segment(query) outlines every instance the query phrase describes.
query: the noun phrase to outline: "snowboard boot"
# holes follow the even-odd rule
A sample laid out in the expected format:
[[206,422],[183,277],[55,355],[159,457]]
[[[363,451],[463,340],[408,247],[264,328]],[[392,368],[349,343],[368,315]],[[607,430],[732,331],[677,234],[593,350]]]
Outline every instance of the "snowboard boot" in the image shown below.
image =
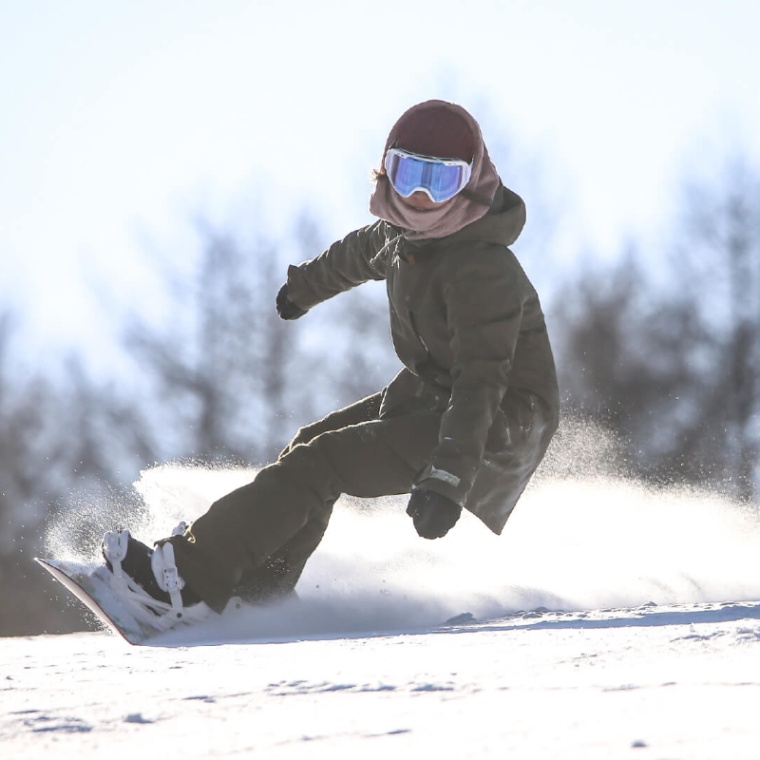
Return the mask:
[[162,620],[162,627],[171,627],[172,621],[195,622],[207,617],[211,611],[185,583],[177,571],[172,543],[163,542],[153,549],[132,537],[128,530],[107,532],[103,537],[102,552],[107,566],[116,580],[117,588],[133,603]]

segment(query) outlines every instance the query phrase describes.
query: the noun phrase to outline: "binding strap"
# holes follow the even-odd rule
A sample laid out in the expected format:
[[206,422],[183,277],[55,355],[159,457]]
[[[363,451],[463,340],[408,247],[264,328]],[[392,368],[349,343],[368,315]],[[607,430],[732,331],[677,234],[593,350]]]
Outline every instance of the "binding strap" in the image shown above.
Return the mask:
[[151,563],[154,574],[160,587],[169,594],[173,610],[180,611],[184,608],[181,591],[185,584],[177,569],[173,545],[168,541],[156,546],[151,559]]
[[130,535],[128,530],[121,531],[110,531],[105,534],[103,540],[103,551],[104,555],[110,564],[114,576],[118,578],[124,578],[124,573],[122,567],[122,561],[126,558]]

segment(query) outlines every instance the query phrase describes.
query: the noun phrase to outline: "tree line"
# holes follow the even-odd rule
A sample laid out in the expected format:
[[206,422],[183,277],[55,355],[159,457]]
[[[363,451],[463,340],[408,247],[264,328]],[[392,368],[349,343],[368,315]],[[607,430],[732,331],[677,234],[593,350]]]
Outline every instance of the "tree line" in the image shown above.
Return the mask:
[[724,173],[709,183],[686,185],[680,216],[674,226],[674,243],[648,256],[634,245],[610,267],[600,272],[583,271],[562,301],[553,305],[559,330],[558,350],[566,412],[594,418],[623,442],[630,474],[658,483],[684,483],[708,487],[745,503],[756,502],[760,397],[760,177],[744,159],[727,162]]
[[[118,340],[144,381],[140,393],[130,392],[115,380],[95,380],[75,354],[55,376],[44,368],[19,374],[13,354],[16,314],[0,309],[0,584],[0,636],[78,630],[83,624],[78,605],[63,614],[52,598],[66,598],[31,561],[44,550],[45,532],[62,513],[79,513],[84,503],[101,505],[105,521],[116,495],[123,499],[142,468],[170,460],[261,464],[274,458],[298,426],[382,387],[399,367],[390,345],[382,285],[372,284],[327,303],[304,320],[285,324],[275,315],[274,300],[288,265],[313,256],[328,243],[310,214],[302,213],[287,238],[244,240],[232,232],[200,224],[200,257],[193,277],[167,290],[173,316],[157,327],[136,311],[126,322]],[[660,484],[686,483],[714,489],[746,502],[756,502],[760,390],[760,177],[746,161],[735,161],[722,177],[689,188],[673,226],[675,244],[663,243],[658,251],[645,251],[634,243],[610,265],[587,265],[563,282],[544,306],[557,356],[565,420],[586,420],[609,431],[617,443],[628,475]],[[519,248],[515,249],[531,275],[541,267],[541,252]],[[83,526],[81,541],[97,541],[97,532]]]

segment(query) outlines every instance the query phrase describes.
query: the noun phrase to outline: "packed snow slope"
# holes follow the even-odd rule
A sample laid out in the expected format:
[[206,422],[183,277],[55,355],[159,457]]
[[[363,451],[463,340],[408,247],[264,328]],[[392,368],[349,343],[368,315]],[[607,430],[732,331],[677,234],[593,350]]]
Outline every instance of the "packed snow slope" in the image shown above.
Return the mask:
[[[573,467],[544,474],[529,488],[501,538],[494,536],[468,514],[443,540],[430,542],[417,538],[400,497],[367,502],[341,499],[325,539],[299,583],[300,601],[242,613],[230,621],[213,621],[199,630],[168,634],[158,646],[133,648],[107,633],[4,639],[0,651],[0,756],[9,758],[174,756],[182,758],[231,757],[302,758],[314,753],[335,758],[437,757],[442,758],[760,758],[760,522],[755,509],[696,492],[651,489],[615,475],[595,475]],[[97,558],[99,532],[118,523],[148,541],[166,535],[179,519],[193,519],[221,494],[250,478],[253,472],[169,465],[146,471],[135,487],[140,498],[117,500],[105,510],[86,501],[50,529],[49,554],[81,560]]]
[[0,756],[15,760],[60,758],[132,760],[137,757],[297,759],[311,757],[338,759],[453,758],[696,760],[754,760],[760,756],[760,605],[694,605],[590,614],[571,613],[516,617],[488,623],[395,633],[327,636],[273,643],[167,648],[133,648],[105,633],[4,640],[0,653]]

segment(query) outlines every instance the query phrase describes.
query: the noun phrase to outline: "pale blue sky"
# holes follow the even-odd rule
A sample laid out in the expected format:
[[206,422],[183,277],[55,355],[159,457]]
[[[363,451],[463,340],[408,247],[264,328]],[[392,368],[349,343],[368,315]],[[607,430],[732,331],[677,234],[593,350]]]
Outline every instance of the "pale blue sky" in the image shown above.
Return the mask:
[[[755,0],[641,0],[635,3],[604,0],[337,1],[283,0],[133,0],[128,4],[109,0],[0,0],[0,305],[22,310],[30,342],[44,346],[77,345],[93,350],[116,337],[101,318],[91,282],[109,282],[103,297],[124,304],[151,299],[145,237],[164,247],[195,254],[187,220],[199,211],[219,222],[241,223],[254,202],[271,220],[271,235],[285,228],[287,216],[308,203],[323,217],[326,232],[335,237],[370,220],[366,210],[369,171],[395,118],[411,104],[432,97],[455,97],[482,120],[487,142],[506,138],[541,162],[545,195],[563,207],[560,257],[571,260],[587,244],[601,251],[618,249],[626,235],[655,235],[665,222],[681,178],[689,169],[708,174],[733,146],[760,162],[760,99],[758,95],[760,3]],[[511,166],[498,167],[508,185]]]

